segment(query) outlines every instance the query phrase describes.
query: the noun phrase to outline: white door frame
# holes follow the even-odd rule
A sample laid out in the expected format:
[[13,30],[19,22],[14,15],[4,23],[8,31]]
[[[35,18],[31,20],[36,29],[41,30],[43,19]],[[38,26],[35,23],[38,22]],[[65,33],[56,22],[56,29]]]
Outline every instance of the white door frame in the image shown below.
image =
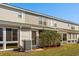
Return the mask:
[[[30,32],[35,31],[36,31],[36,45],[32,45],[32,47],[37,47],[39,44],[39,30],[33,30]],[[32,34],[31,35],[32,37]]]

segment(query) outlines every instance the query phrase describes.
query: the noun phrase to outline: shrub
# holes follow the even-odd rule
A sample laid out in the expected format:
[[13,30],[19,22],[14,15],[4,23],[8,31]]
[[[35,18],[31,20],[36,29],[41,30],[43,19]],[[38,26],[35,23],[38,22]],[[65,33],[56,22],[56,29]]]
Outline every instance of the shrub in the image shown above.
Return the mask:
[[40,47],[44,47],[53,46],[60,46],[60,34],[55,31],[52,31],[46,30],[41,32],[39,38],[40,36],[39,45],[40,43]]

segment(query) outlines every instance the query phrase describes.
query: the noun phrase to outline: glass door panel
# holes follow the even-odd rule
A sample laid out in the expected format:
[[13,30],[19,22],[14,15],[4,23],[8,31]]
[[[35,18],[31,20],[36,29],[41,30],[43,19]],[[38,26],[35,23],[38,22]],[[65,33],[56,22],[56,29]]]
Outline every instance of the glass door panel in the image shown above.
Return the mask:
[[0,28],[0,49],[3,49],[3,30],[4,29]]
[[36,31],[32,31],[32,45],[36,45]]

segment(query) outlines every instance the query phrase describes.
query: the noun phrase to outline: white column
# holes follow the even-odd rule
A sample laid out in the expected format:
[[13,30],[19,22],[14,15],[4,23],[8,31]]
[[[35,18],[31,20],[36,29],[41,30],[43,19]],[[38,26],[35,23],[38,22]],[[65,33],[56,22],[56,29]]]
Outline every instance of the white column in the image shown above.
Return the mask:
[[6,28],[3,28],[3,49],[6,50]]
[[30,33],[29,37],[30,35],[31,45],[31,51],[32,49],[32,31],[30,29]]
[[18,47],[20,47],[20,29],[19,27],[17,34],[18,32]]
[[21,28],[19,32],[20,36],[19,34],[20,37],[19,46],[22,47],[22,32]]
[[64,41],[63,40],[63,32],[60,33],[61,37],[61,43],[62,45]]

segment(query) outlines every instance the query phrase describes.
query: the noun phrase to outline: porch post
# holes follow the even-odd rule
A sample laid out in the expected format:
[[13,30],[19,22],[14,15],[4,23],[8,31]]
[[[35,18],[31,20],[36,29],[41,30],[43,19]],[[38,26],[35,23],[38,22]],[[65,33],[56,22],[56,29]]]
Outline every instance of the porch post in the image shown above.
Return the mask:
[[20,47],[20,27],[18,30],[18,47]]
[[6,50],[6,28],[3,28],[3,49]]
[[61,44],[63,44],[63,33],[61,31]]

